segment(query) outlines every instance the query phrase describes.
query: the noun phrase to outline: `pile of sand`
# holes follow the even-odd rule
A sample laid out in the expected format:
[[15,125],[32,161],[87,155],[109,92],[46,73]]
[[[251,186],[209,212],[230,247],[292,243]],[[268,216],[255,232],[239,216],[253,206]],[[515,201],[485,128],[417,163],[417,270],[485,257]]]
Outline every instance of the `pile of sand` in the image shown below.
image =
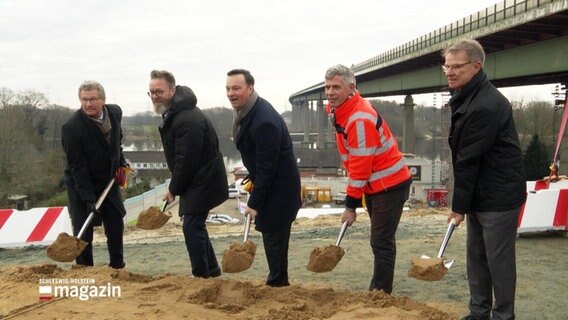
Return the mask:
[[255,255],[256,251],[256,244],[249,239],[242,244],[234,242],[231,244],[229,249],[225,251],[223,256],[222,263],[222,268],[223,272],[231,273],[235,273],[244,271],[250,268],[254,260]]
[[408,272],[408,276],[414,278],[421,280],[430,281],[437,281],[442,279],[447,272],[447,269],[444,265],[443,259],[439,258],[432,258],[412,257],[411,262],[411,267]]
[[334,245],[329,245],[322,248],[314,248],[310,254],[309,263],[308,261],[307,269],[313,272],[317,272],[317,273],[330,271],[334,269],[345,254],[345,250],[338,246]]
[[170,214],[166,214],[157,207],[153,206],[141,212],[138,217],[136,226],[141,229],[146,230],[153,230],[161,228],[171,217],[171,212]]
[[88,244],[87,242],[83,241],[76,237],[68,235],[69,234],[63,232],[58,235],[56,239],[52,244],[47,247],[47,256],[55,261],[62,262],[70,262],[74,260],[85,248]]
[[[373,319],[439,320],[454,319],[451,315],[405,297],[391,296],[378,291],[368,292],[339,292],[331,289],[293,285],[289,287],[271,288],[258,281],[236,281],[219,278],[204,279],[170,275],[153,277],[101,266],[66,270],[53,265],[29,266],[0,268],[0,282],[3,289],[0,293],[0,317],[34,319],[128,319],[141,318],[162,319],[217,319],[221,320],[252,319],[280,320],[289,319]],[[38,285],[49,286],[48,279],[67,280],[89,280],[91,286],[120,288],[121,295],[112,297],[92,297],[83,301],[76,297],[54,297],[48,302],[39,302]]]

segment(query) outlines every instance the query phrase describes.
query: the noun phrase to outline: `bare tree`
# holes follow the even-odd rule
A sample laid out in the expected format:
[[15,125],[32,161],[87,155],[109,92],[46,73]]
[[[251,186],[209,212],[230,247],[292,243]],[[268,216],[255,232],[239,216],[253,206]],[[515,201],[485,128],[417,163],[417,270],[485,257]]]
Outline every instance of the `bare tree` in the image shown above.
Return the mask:
[[529,136],[529,140],[534,135],[538,135],[543,143],[552,145],[552,136],[554,133],[552,132],[553,114],[554,110],[552,104],[545,102],[532,102],[527,105],[524,111],[526,122],[526,126],[523,133]]
[[30,107],[39,107],[43,105],[48,103],[48,100],[44,94],[40,92],[33,90],[25,90],[16,94],[13,104]]
[[3,88],[0,88],[0,108],[2,108],[12,104],[13,99],[15,98],[15,93],[10,89],[5,87],[1,87]]
[[17,185],[20,177],[35,166],[28,162],[28,155],[33,148],[35,141],[34,131],[21,108],[13,106],[5,106],[0,111],[0,185],[8,187],[2,190],[0,196],[0,200],[5,199],[9,192],[18,191]]

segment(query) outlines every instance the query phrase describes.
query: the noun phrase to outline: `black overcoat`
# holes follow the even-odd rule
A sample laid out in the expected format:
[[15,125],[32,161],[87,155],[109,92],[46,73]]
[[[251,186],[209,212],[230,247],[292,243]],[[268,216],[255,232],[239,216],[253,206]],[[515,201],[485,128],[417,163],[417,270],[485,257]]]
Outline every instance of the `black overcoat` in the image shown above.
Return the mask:
[[[84,221],[89,212],[86,207],[85,202],[95,202],[111,179],[115,177],[117,168],[126,165],[122,152],[122,132],[121,127],[122,111],[118,105],[105,104],[112,127],[111,134],[111,141],[109,145],[97,125],[80,109],[74,112],[70,119],[61,128],[62,145],[66,156],[67,164],[64,174],[64,178],[69,198],[69,210],[72,221]],[[119,186],[115,183],[104,201],[111,203],[113,208],[123,216],[126,214]],[[74,227],[82,227],[74,223]]]
[[169,186],[169,190],[173,195],[180,196],[180,206],[179,211],[180,215],[187,214],[203,214],[228,199],[228,190],[227,175],[216,132],[211,122],[196,105],[197,99],[190,87],[176,86],[176,92],[172,100],[172,106],[165,116],[159,128],[168,167],[171,173],[171,180]]

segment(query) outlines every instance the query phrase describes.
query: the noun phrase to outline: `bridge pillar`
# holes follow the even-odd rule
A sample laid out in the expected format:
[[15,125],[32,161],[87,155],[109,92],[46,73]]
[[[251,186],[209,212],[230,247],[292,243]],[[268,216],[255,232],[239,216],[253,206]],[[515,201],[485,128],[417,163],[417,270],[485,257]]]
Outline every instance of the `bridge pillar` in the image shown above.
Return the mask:
[[317,101],[317,110],[318,120],[317,124],[318,129],[317,142],[317,149],[322,149],[326,147],[325,143],[326,139],[325,131],[327,127],[327,116],[324,108],[323,99],[320,97]]
[[296,131],[302,128],[302,116],[301,103],[300,103],[295,102],[292,106],[292,122],[290,130]]
[[303,140],[304,144],[309,142],[310,124],[310,117],[311,109],[310,105],[311,101],[307,100],[307,98],[306,98],[304,106],[305,106],[303,116],[304,120],[303,124],[304,124],[302,129],[303,129],[304,136]]
[[410,153],[414,154],[415,150],[414,149],[415,134],[414,121],[414,106],[413,99],[411,95],[406,95],[403,106],[403,136],[402,151],[405,153]]

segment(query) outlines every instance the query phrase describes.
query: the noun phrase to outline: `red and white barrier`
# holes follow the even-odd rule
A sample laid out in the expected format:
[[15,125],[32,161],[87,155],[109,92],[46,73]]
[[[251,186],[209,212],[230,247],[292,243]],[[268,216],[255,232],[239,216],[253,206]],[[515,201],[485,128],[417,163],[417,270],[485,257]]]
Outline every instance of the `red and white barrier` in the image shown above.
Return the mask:
[[16,247],[34,245],[49,245],[56,239],[58,234],[62,232],[72,233],[71,223],[68,212],[67,207],[51,207],[47,208],[36,208],[24,211],[9,209],[0,209],[0,247]]
[[545,181],[531,181],[527,182],[527,198],[519,217],[518,228],[517,233],[546,231],[551,230],[561,230],[568,231],[568,180],[561,180],[554,183],[549,183]]

